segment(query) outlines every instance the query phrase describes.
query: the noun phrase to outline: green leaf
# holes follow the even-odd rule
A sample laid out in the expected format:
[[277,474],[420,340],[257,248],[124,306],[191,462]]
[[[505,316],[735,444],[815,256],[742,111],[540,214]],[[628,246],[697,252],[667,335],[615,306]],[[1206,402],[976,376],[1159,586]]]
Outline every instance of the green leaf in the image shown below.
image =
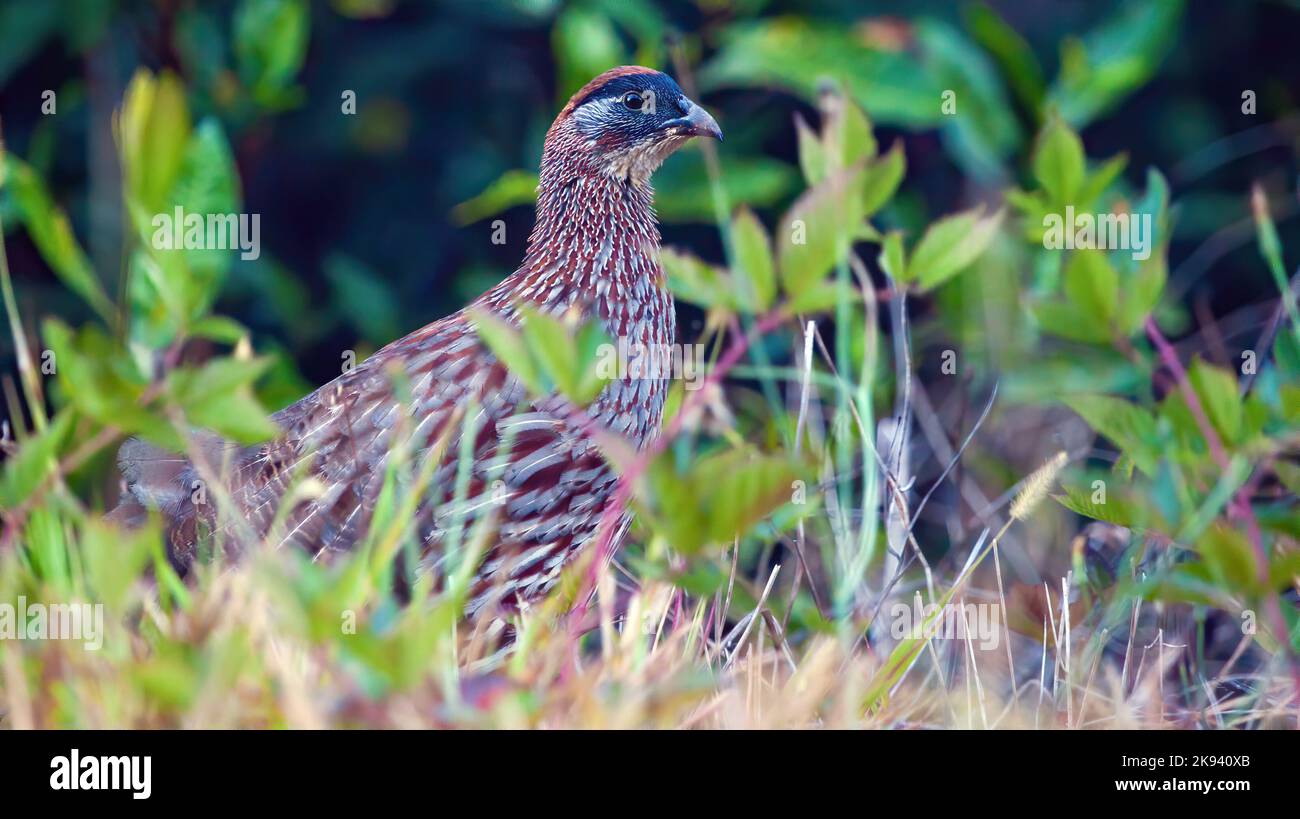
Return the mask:
[[752,312],[761,313],[770,308],[776,296],[776,281],[770,241],[766,231],[752,211],[742,207],[732,219],[731,236],[738,272],[742,274],[744,282],[741,287],[746,290],[744,302]]
[[806,314],[826,312],[845,302],[857,302],[861,296],[860,292],[850,284],[841,284],[837,279],[827,279],[807,288],[787,303],[789,312],[795,314]]
[[1167,268],[1165,251],[1161,248],[1153,252],[1151,256],[1140,264],[1135,272],[1130,276],[1120,296],[1120,314],[1118,320],[1120,328],[1127,337],[1141,330],[1146,318],[1154,311],[1164,290],[1167,279]]
[[225,438],[245,444],[257,443],[274,437],[279,431],[253,395],[251,384],[272,364],[269,357],[242,359],[234,357],[222,357],[211,360],[198,369],[189,368],[173,371],[169,376],[169,390],[173,398],[182,409],[189,423],[198,428],[210,430]]
[[1132,92],[1141,87],[1154,75],[1165,55],[1177,40],[1184,3],[1180,0],[1152,0],[1148,2],[1116,6],[1118,11],[1085,34],[1082,39],[1067,39],[1062,48],[1060,73],[1049,91],[1048,101],[1059,109],[1063,118],[1080,128],[1113,108]]
[[457,224],[466,225],[500,213],[512,207],[535,202],[538,183],[538,173],[520,170],[512,170],[506,172],[496,179],[483,191],[470,199],[460,203],[453,208],[452,217]]
[[552,29],[552,50],[558,62],[559,83],[557,89],[561,100],[566,99],[592,78],[609,68],[629,62],[619,35],[609,18],[598,10],[583,6],[569,6],[559,14]]
[[593,319],[586,322],[578,331],[574,340],[576,367],[579,376],[576,386],[569,396],[577,405],[585,406],[591,403],[601,392],[611,378],[611,374],[601,366],[604,359],[614,347],[614,343],[599,322]]
[[191,131],[191,121],[183,85],[174,73],[166,70],[156,77],[144,68],[136,72],[127,89],[117,120],[117,135],[122,158],[126,199],[138,203],[139,208],[149,214],[158,213],[165,206],[182,166]]
[[271,363],[270,357],[261,357],[244,359],[228,356],[211,359],[198,368],[186,368],[175,370],[169,374],[169,388],[172,398],[183,408],[209,401],[227,393],[250,385],[266,371]]
[[1225,444],[1230,446],[1241,442],[1243,425],[1243,409],[1235,375],[1230,371],[1210,365],[1198,358],[1193,360],[1188,372],[1189,380],[1213,426]]
[[901,140],[896,140],[890,151],[869,164],[864,171],[862,179],[863,211],[864,218],[876,213],[893,198],[906,172],[906,162]]
[[1087,175],[1076,198],[1073,203],[1077,209],[1085,209],[1093,207],[1102,194],[1114,183],[1127,164],[1127,155],[1119,154],[1102,163],[1095,171]]
[[238,322],[227,317],[219,316],[206,316],[193,324],[190,329],[191,335],[229,345],[233,345],[250,335],[248,329]]
[[336,311],[340,314],[367,339],[380,343],[397,336],[400,331],[399,318],[401,306],[388,277],[382,275],[358,259],[340,252],[332,252],[324,259],[323,268],[331,287],[331,301]]
[[1046,92],[1046,84],[1041,66],[1031,47],[1020,34],[1000,17],[996,11],[983,2],[967,6],[964,10],[967,25],[976,41],[993,56],[1002,69],[1002,74],[1025,109],[1035,114],[1040,108]]
[[703,509],[713,511],[708,517],[707,538],[712,542],[724,542],[747,534],[753,526],[780,507],[791,500],[794,483],[801,473],[792,462],[778,456],[763,456],[744,450],[735,450],[722,455],[702,460],[692,471],[691,479],[703,502]]
[[1119,297],[1119,276],[1102,251],[1087,249],[1072,251],[1064,272],[1064,286],[1067,297],[1082,313],[1091,316],[1102,325],[1109,326],[1117,313]]
[[884,238],[878,260],[882,269],[893,281],[905,283],[911,278],[906,263],[902,235],[899,231],[890,231]]
[[1300,496],[1300,464],[1298,464],[1286,461],[1279,460],[1274,463],[1273,467],[1278,480],[1292,493]]
[[822,181],[826,176],[826,166],[827,162],[820,136],[811,128],[801,115],[796,114],[794,118],[797,136],[799,164],[807,185],[811,187]]
[[1075,203],[1075,198],[1084,180],[1085,170],[1085,156],[1081,140],[1059,116],[1050,116],[1038,137],[1032,160],[1035,177],[1056,203],[1062,206]]
[[1156,422],[1153,414],[1121,398],[1098,394],[1069,396],[1063,399],[1064,403],[1081,416],[1093,429],[1113,442],[1146,474],[1154,477],[1159,463],[1159,452]]
[[730,543],[735,537],[745,537],[755,525],[791,500],[794,482],[803,475],[796,464],[781,456],[759,454],[746,447],[702,457],[687,470],[680,470],[672,451],[660,454],[647,471],[645,481],[636,494],[636,502],[640,513],[656,535],[666,540],[677,551],[690,556],[709,544]]
[[6,462],[3,474],[0,478],[0,509],[13,510],[30,497],[48,477],[56,472],[58,463],[58,454],[65,438],[72,425],[73,414],[71,410],[65,409],[58,414],[44,431],[24,441],[16,454]]
[[145,588],[146,584],[139,582],[155,544],[164,541],[159,518],[153,518],[141,527],[128,529],[112,526],[102,519],[89,517],[84,522],[81,532],[80,553],[87,579],[96,599],[102,600],[109,611],[122,611],[133,587]]
[[839,261],[843,259],[863,218],[861,188],[865,165],[859,164],[841,173],[831,175],[799,197],[784,217],[780,231],[775,239],[783,290],[794,298],[820,280]]
[[837,91],[833,92],[835,101],[825,126],[824,143],[828,158],[833,158],[834,164],[827,168],[828,173],[838,171],[874,157],[878,150],[871,124],[865,112],[853,99],[844,97]]
[[567,329],[560,320],[528,305],[521,308],[521,329],[524,343],[545,379],[567,395],[576,391],[581,376],[576,370],[576,349]]
[[1063,506],[1085,517],[1131,528],[1142,529],[1144,517],[1139,509],[1130,502],[1108,494],[1105,503],[1094,503],[1089,492],[1073,487],[1064,487],[1065,494],[1052,495],[1054,499]]
[[671,291],[680,299],[704,307],[734,309],[740,306],[729,277],[720,269],[704,262],[692,254],[666,247],[661,249],[659,260]]
[[[692,222],[714,224],[718,218],[714,203],[714,186],[704,162],[703,152],[699,150],[683,150],[673,156],[655,175],[656,211],[665,222]],[[725,202],[731,207],[745,204],[754,207],[773,205],[783,200],[798,187],[799,173],[788,164],[768,157],[739,155],[723,153],[722,161],[726,171],[720,180]]]
[[13,202],[18,215],[41,256],[66,286],[81,297],[105,320],[112,320],[114,308],[76,237],[66,214],[56,206],[35,170],[7,152],[4,156],[4,167],[0,169],[1,191]]
[[284,107],[297,101],[299,94],[289,91],[304,61],[310,30],[307,0],[241,0],[234,17],[234,50],[241,77],[259,103],[274,108]]
[[863,36],[861,32],[840,22],[814,22],[791,15],[740,21],[721,28],[719,49],[699,73],[700,84],[706,90],[735,86],[767,89],[774,86],[790,90],[815,104],[827,78],[838,81],[877,123],[922,128],[939,124],[942,118],[937,102],[943,89],[915,52],[889,43],[880,45]]
[[908,279],[914,279],[922,290],[931,290],[958,274],[972,263],[988,247],[1000,226],[1003,215],[1001,210],[986,216],[981,207],[944,218],[930,225],[912,253],[907,265]]
[[[185,214],[200,214],[207,218],[211,216],[238,214],[241,208],[239,182],[232,152],[219,122],[214,117],[205,117],[195,128],[188,142],[175,185],[168,198],[169,205],[181,207]],[[198,279],[190,289],[193,293],[190,315],[194,315],[207,309],[216,295],[220,285],[235,256],[242,251],[238,243],[240,237],[237,230],[222,231],[229,247],[222,249],[211,247],[183,249],[190,275]]]
[[1021,148],[1023,134],[1006,92],[1006,87],[991,58],[957,27],[945,21],[928,16],[917,19],[914,25],[915,48],[920,54],[924,68],[944,91],[953,95],[942,99],[942,103],[952,103],[956,108],[941,109],[946,115],[940,118],[946,150],[965,172],[976,179],[994,184],[1004,177],[1006,160]]
[[1220,523],[1215,523],[1198,539],[1196,547],[1213,573],[1224,586],[1236,593],[1253,594],[1259,591],[1258,566],[1253,549],[1243,534]]
[[62,398],[86,415],[105,425],[118,428],[125,434],[137,434],[156,444],[176,451],[184,447],[170,424],[141,404],[147,384],[142,374],[136,371],[131,357],[98,327],[90,325],[74,335],[70,328],[56,319],[49,319],[42,326],[42,337],[54,356],[57,378]]
[[1109,344],[1112,340],[1109,329],[1094,316],[1083,312],[1071,303],[1044,302],[1031,305],[1030,309],[1041,331],[1073,341],[1089,344]]
[[549,391],[529,352],[521,334],[506,321],[481,309],[474,309],[469,312],[470,320],[480,338],[498,360],[534,394],[545,394]]

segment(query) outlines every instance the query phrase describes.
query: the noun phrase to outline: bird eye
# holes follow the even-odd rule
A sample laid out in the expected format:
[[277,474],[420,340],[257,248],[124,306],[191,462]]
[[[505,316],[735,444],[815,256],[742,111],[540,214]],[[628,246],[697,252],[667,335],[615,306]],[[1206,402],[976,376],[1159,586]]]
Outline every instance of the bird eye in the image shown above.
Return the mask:
[[645,102],[642,95],[636,92],[628,92],[622,99],[623,104],[628,108],[632,110],[640,110]]

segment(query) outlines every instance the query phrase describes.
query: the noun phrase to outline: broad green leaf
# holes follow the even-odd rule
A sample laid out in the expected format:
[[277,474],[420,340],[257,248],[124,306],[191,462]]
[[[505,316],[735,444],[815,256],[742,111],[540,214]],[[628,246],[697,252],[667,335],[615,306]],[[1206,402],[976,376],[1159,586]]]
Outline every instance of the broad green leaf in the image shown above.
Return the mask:
[[1105,161],[1094,171],[1088,175],[1082,185],[1078,194],[1073,203],[1077,209],[1084,209],[1093,207],[1104,192],[1108,190],[1126,166],[1128,158],[1126,154],[1119,154]]
[[931,290],[959,273],[973,262],[989,246],[1001,223],[1003,211],[998,211],[990,215],[984,215],[981,207],[941,219],[931,224],[913,251],[907,263],[907,277],[916,281],[921,290]]
[[940,124],[942,117],[938,104],[943,88],[914,51],[887,43],[875,43],[854,28],[838,22],[815,23],[795,16],[773,16],[731,24],[720,30],[720,47],[698,75],[701,86],[707,90],[728,87],[785,88],[801,96],[810,103],[816,103],[828,77],[840,83],[877,123],[923,128]]
[[44,431],[24,441],[16,454],[6,462],[0,480],[0,509],[13,510],[25,501],[57,470],[58,458],[63,442],[72,426],[73,414],[70,409],[65,409],[58,414]]
[[1150,412],[1123,399],[1100,394],[1067,396],[1063,399],[1066,404],[1083,418],[1093,429],[1113,442],[1146,474],[1154,477],[1159,463],[1156,420]]
[[863,209],[864,218],[873,215],[892,199],[905,175],[906,163],[901,140],[896,140],[889,152],[877,158],[865,168],[862,179]]
[[1115,11],[1079,39],[1067,38],[1061,50],[1061,69],[1048,94],[1048,102],[1059,109],[1063,118],[1078,127],[1082,127],[1113,108],[1132,92],[1146,84],[1177,39],[1184,5],[1183,0],[1151,0],[1143,3],[1117,5]]
[[524,343],[547,380],[568,396],[576,391],[580,376],[576,369],[576,351],[568,330],[559,319],[527,306],[521,310],[521,330]]
[[1166,256],[1163,247],[1152,251],[1151,256],[1140,264],[1135,272],[1128,277],[1120,295],[1120,307],[1119,326],[1126,336],[1134,334],[1141,329],[1147,317],[1157,306],[1167,280]]
[[1139,508],[1127,500],[1108,494],[1104,503],[1094,502],[1088,491],[1072,487],[1063,487],[1065,494],[1052,495],[1054,499],[1067,508],[1085,517],[1127,527],[1141,529],[1144,524],[1144,516]]
[[1119,298],[1119,276],[1102,251],[1088,249],[1072,251],[1064,272],[1064,285],[1066,294],[1070,301],[1084,314],[1093,316],[1100,324],[1109,326],[1116,315]]
[[158,213],[165,206],[183,162],[191,131],[190,116],[183,85],[173,73],[165,71],[156,77],[144,68],[136,72],[127,89],[122,106],[117,115],[116,128],[122,160],[126,199],[135,201],[147,213]]
[[172,398],[183,408],[202,403],[243,387],[249,386],[267,370],[271,363],[269,356],[245,359],[230,356],[211,359],[198,368],[186,368],[175,370],[169,374],[169,388]]
[[1034,175],[1056,204],[1065,205],[1075,204],[1075,198],[1083,183],[1085,174],[1085,153],[1080,138],[1066,123],[1056,116],[1050,116],[1039,135],[1032,159]]
[[766,231],[752,211],[742,207],[733,218],[731,228],[731,237],[742,288],[746,290],[745,302],[752,312],[761,313],[770,308],[776,296],[776,281],[770,241]]
[[1243,426],[1243,409],[1235,376],[1229,371],[1208,364],[1198,358],[1193,360],[1188,371],[1189,380],[1213,426],[1225,444],[1230,446],[1241,442]]
[[189,368],[173,371],[169,377],[170,392],[192,426],[212,431],[225,438],[248,444],[267,440],[275,436],[279,430],[253,395],[251,385],[267,368],[272,361],[266,357],[247,359],[223,357],[214,359],[195,369]]
[[845,302],[857,302],[861,297],[860,292],[850,284],[843,284],[832,278],[820,282],[806,289],[788,302],[788,309],[793,314],[816,313],[829,311]]
[[[656,211],[665,222],[690,222],[714,224],[717,218],[714,184],[705,165],[702,150],[680,150],[655,173]],[[724,152],[722,163],[726,170],[720,180],[725,202],[732,208],[743,204],[755,207],[775,205],[799,188],[799,173],[785,162],[762,156],[731,155]]]
[[308,3],[304,0],[241,0],[234,17],[234,50],[241,77],[259,103],[273,108],[284,107],[297,101],[299,94],[291,90],[294,80],[304,61],[310,30]]
[[796,114],[794,120],[797,134],[799,163],[804,178],[808,186],[814,186],[823,180],[826,176],[826,167],[827,161],[824,148],[819,134],[813,130],[801,116]]
[[63,399],[103,425],[116,427],[126,434],[138,434],[156,444],[174,450],[182,448],[183,444],[169,423],[141,404],[148,382],[135,368],[131,358],[97,326],[89,325],[76,334],[58,319],[49,319],[42,326],[42,338],[55,357],[57,380]]
[[791,501],[794,483],[802,473],[793,463],[781,457],[761,455],[743,450],[735,450],[722,455],[701,460],[692,471],[691,480],[703,501],[702,509],[712,511],[708,516],[707,537],[712,542],[726,542],[736,537],[743,536],[756,524],[779,507]]
[[545,394],[548,390],[541,374],[535,366],[520,332],[504,320],[483,310],[471,310],[469,314],[471,322],[480,338],[498,360],[534,394]]
[[597,320],[589,320],[580,327],[574,340],[578,381],[569,397],[578,405],[585,406],[591,403],[601,392],[612,376],[601,365],[615,347],[614,343]]
[[997,184],[1004,178],[1006,161],[1021,147],[1024,135],[1012,108],[1004,80],[999,74],[992,59],[959,28],[944,20],[924,15],[915,22],[915,48],[919,53],[926,71],[944,90],[940,109],[945,115],[940,117],[946,151],[966,174],[976,180]]
[[[194,302],[190,307],[192,315],[206,310],[216,296],[219,287],[234,258],[245,251],[239,246],[240,234],[239,222],[230,223],[227,217],[234,215],[237,221],[241,209],[239,182],[232,152],[218,121],[212,117],[205,117],[195,128],[188,143],[174,188],[170,193],[167,204],[181,208],[185,214],[199,214],[216,224],[217,216],[226,220],[218,225],[221,234],[210,237],[226,247],[185,248],[184,255],[190,274],[199,280],[193,284]],[[257,236],[244,236],[250,246],[246,253],[260,252],[260,226]],[[245,220],[250,234],[253,228],[252,215]],[[251,247],[254,237],[259,247]]]
[[1083,312],[1071,303],[1051,302],[1032,304],[1030,309],[1041,331],[1073,341],[1090,344],[1107,344],[1112,341],[1109,329],[1094,316]]
[[1221,583],[1233,592],[1250,595],[1259,591],[1258,565],[1252,548],[1244,534],[1221,523],[1215,523],[1198,539],[1196,548]]
[[638,508],[651,529],[679,552],[692,555],[708,544],[729,543],[736,537],[744,537],[754,525],[791,500],[794,482],[804,474],[794,463],[780,456],[760,454],[745,447],[702,457],[686,470],[680,469],[671,451],[659,455],[651,465],[636,496]]
[[739,304],[729,278],[725,272],[687,252],[666,247],[661,249],[659,260],[671,291],[679,298],[702,307],[736,309]]
[[560,101],[566,99],[592,78],[613,66],[625,64],[629,61],[618,32],[607,15],[593,8],[585,6],[569,6],[558,15],[552,28],[552,48],[558,63],[558,92]]
[[6,153],[0,175],[3,180],[2,192],[14,202],[17,213],[42,258],[67,286],[85,300],[104,319],[109,320],[114,314],[113,306],[76,237],[66,214],[56,206],[35,170],[11,154]]
[[878,260],[881,268],[894,282],[905,283],[911,278],[907,267],[902,235],[899,231],[890,231],[884,238]]
[[1002,19],[995,10],[985,3],[980,2],[964,7],[965,21],[975,39],[1000,65],[1002,75],[1023,107],[1031,113],[1037,113],[1041,106],[1046,92],[1046,84],[1042,68],[1032,49],[1021,34]]
[[827,167],[828,173],[838,171],[874,157],[878,150],[871,123],[862,108],[851,98],[846,98],[835,91],[831,111],[824,128],[824,144],[827,156],[833,163]]
[[863,218],[861,188],[865,165],[859,164],[841,173],[831,175],[799,197],[787,213],[775,238],[782,287],[788,295],[795,297],[824,277],[838,261],[843,259]]
[[535,202],[538,183],[538,173],[521,170],[512,170],[504,173],[479,194],[455,206],[452,211],[452,217],[458,225],[466,225],[500,213],[512,207]]

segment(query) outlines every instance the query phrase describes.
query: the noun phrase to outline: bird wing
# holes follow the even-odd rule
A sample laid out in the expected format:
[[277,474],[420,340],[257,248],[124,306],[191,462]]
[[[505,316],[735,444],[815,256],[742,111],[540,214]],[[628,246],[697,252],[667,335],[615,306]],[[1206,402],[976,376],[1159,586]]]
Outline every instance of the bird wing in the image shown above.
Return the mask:
[[[496,517],[497,534],[478,574],[470,613],[493,600],[528,599],[552,587],[563,567],[592,535],[616,477],[586,432],[570,420],[570,408],[561,396],[528,401],[523,385],[481,345],[472,326],[460,312],[388,345],[357,367],[273,416],[283,435],[259,446],[235,447],[202,433],[193,459],[168,453],[137,440],[126,443],[118,456],[135,504],[163,510],[174,561],[184,568],[194,557],[197,544],[210,533],[229,551],[240,552],[253,542],[302,547],[318,558],[350,549],[367,535],[386,478],[408,488],[416,486],[422,469],[426,477],[410,534],[419,538],[425,568],[447,559],[442,549],[450,532],[467,532],[488,514]],[[237,514],[217,516],[221,503],[232,503]],[[222,491],[194,492],[215,479]]]

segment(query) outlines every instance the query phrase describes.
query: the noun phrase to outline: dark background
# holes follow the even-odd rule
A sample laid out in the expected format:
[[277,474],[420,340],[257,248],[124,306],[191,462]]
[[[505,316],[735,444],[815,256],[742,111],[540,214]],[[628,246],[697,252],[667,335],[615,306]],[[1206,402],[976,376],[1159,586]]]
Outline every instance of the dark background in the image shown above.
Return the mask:
[[[232,20],[238,4],[186,2],[7,2],[0,4],[0,112],[9,149],[42,172],[112,296],[120,275],[123,227],[110,115],[137,66],[176,70],[186,82],[195,119],[209,113],[219,118],[233,147],[247,211],[261,214],[263,257],[232,264],[215,309],[252,328],[256,348],[283,351],[285,364],[267,399],[277,404],[337,374],[340,350],[367,351],[459,307],[513,268],[522,254],[533,212],[527,204],[506,208],[507,243],[492,245],[490,217],[462,225],[452,210],[511,169],[535,170],[545,129],[569,92],[605,61],[639,61],[672,71],[672,47],[706,77],[737,28],[780,17],[844,32],[883,31],[884,42],[924,73],[930,57],[911,40],[915,20],[939,20],[972,41],[971,4],[920,2],[689,3],[397,2],[374,0],[310,4],[310,33],[304,60],[281,105],[260,105],[246,89]],[[1155,75],[1117,93],[1104,114],[1076,121],[1092,158],[1128,151],[1127,180],[1140,187],[1148,165],[1164,170],[1180,208],[1171,256],[1171,293],[1185,295],[1189,315],[1200,298],[1219,316],[1255,302],[1275,289],[1255,253],[1246,193],[1254,180],[1271,190],[1284,245],[1297,238],[1294,197],[1300,57],[1295,41],[1300,11],[1292,2],[1188,3],[1151,51]],[[910,165],[902,194],[880,221],[909,228],[991,194],[997,184],[1023,184],[1036,115],[1004,87],[1000,95],[1015,129],[996,168],[966,162],[941,123],[911,123],[859,96],[880,127],[880,143],[903,137]],[[750,199],[769,226],[800,189],[792,114],[813,115],[813,94],[756,77],[752,83],[706,82],[699,95],[727,131],[722,162],[756,160],[776,180]],[[1060,73],[1064,43],[1103,29],[1141,5],[1094,2],[1016,2],[991,6],[1030,45],[1048,85]],[[51,313],[78,324],[90,312],[58,282],[8,211],[1,210],[22,315],[32,323]],[[681,176],[700,173],[697,151],[666,168],[659,183],[664,239],[720,260],[721,247],[710,218],[664,202]],[[42,90],[59,91],[58,116],[40,115]],[[1258,93],[1258,115],[1240,113],[1242,89]],[[340,113],[341,90],[356,90],[358,114]],[[12,372],[12,345],[6,333],[0,344]],[[688,335],[694,314],[684,307]]]

